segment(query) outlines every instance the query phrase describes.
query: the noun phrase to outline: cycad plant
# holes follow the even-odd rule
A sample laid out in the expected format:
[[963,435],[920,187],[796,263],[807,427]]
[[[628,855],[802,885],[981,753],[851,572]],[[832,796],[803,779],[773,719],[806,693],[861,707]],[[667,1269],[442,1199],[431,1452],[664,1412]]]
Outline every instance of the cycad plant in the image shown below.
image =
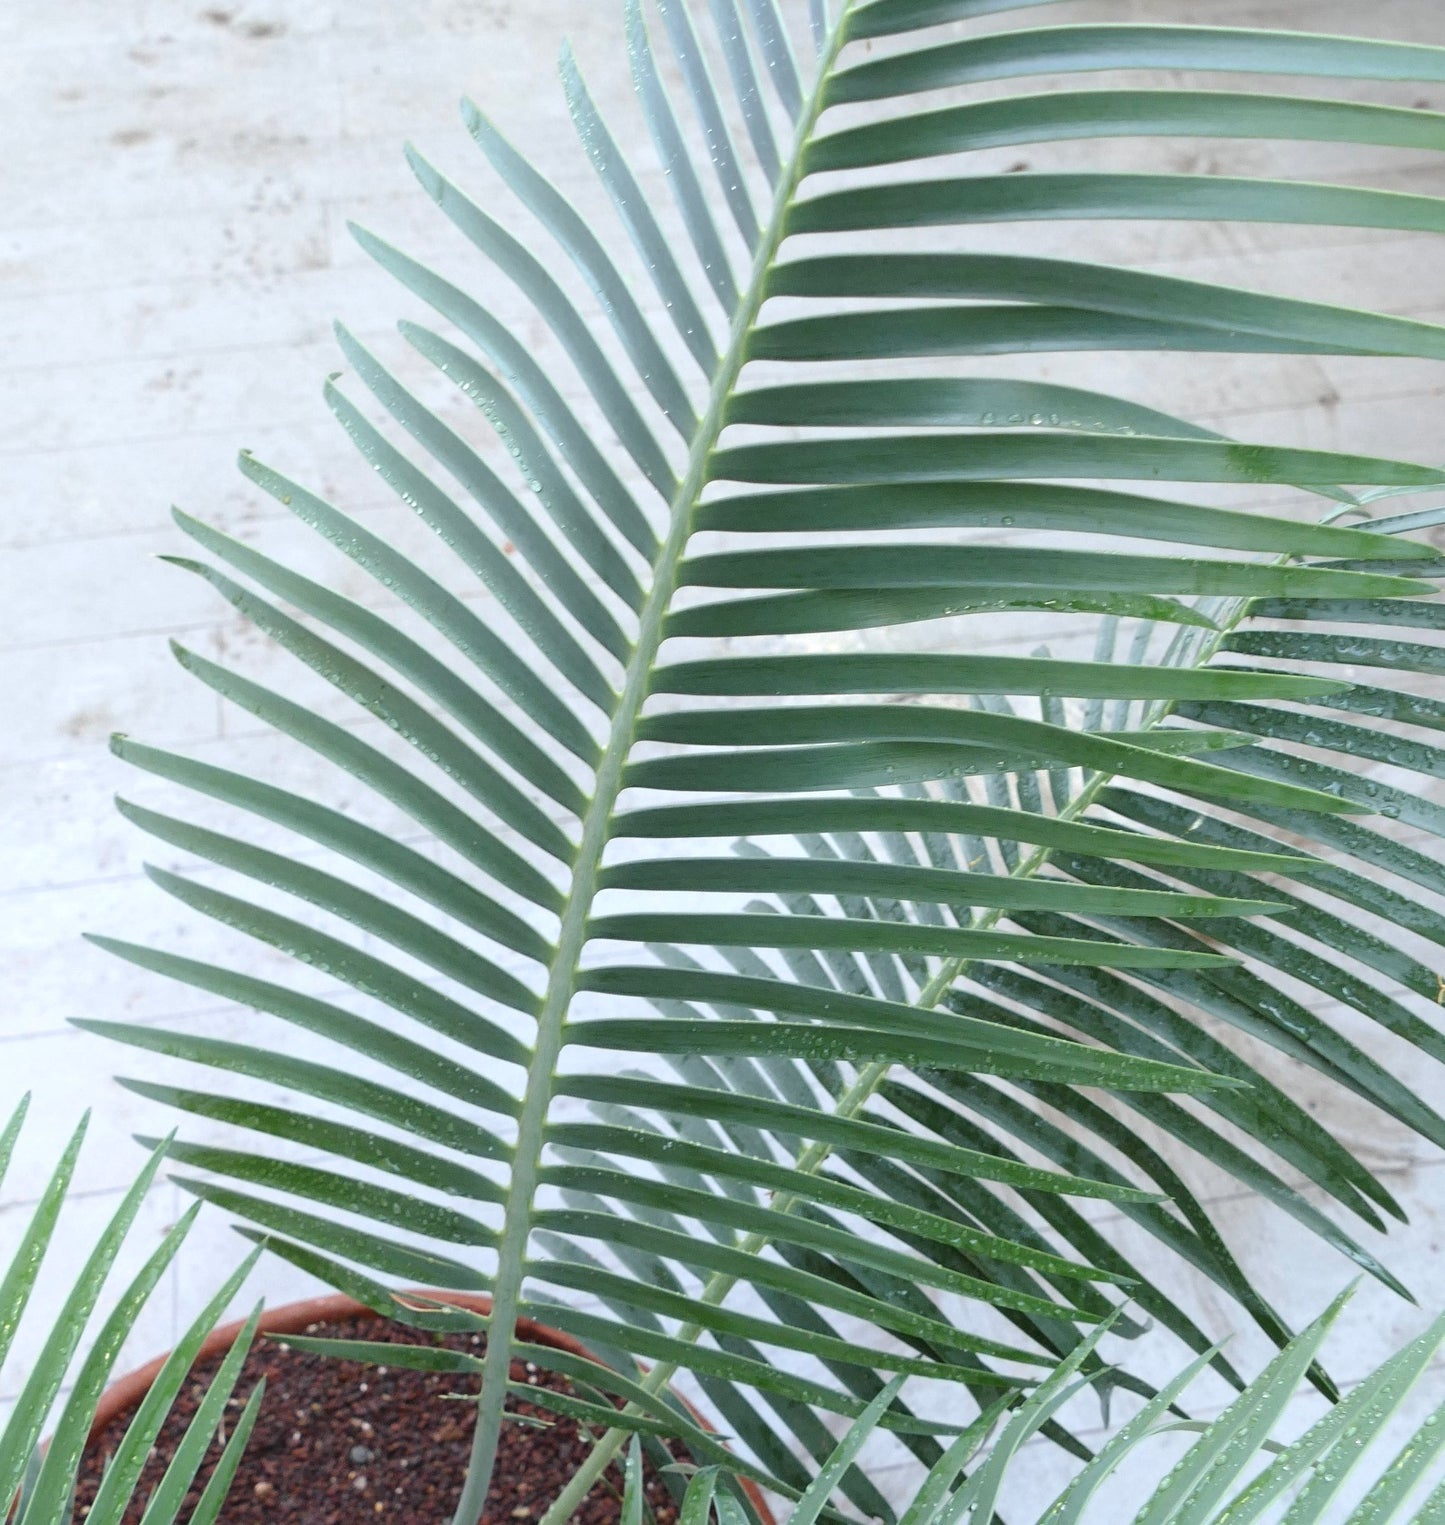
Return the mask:
[[[978,357],[1089,351],[1442,357],[1440,326],[1096,264],[989,251],[992,224],[1210,219],[1445,231],[1445,200],[1345,186],[1176,173],[980,170],[970,154],[1018,145],[1181,134],[1445,148],[1445,115],[1258,87],[1091,89],[1088,71],[1144,69],[1361,80],[1445,80],[1445,49],[1172,24],[1042,26],[1035,5],[982,0],[788,0],[629,0],[622,18],[639,109],[663,176],[644,173],[564,52],[562,79],[585,151],[618,215],[611,226],[585,216],[471,103],[466,127],[522,210],[512,227],[413,152],[417,179],[483,263],[468,292],[370,231],[356,237],[441,326],[403,322],[404,341],[462,400],[434,406],[345,330],[326,400],[365,460],[435,534],[446,569],[435,572],[274,466],[243,453],[241,470],[401,603],[379,610],[182,514],[205,560],[180,562],[378,726],[369,734],[188,650],[177,655],[201,683],[334,766],[409,823],[389,831],[328,800],[122,738],[127,761],[234,810],[234,834],[126,804],[137,826],[265,892],[154,870],[156,884],[191,908],[320,971],[298,985],[158,949],[106,942],[127,960],[265,1014],[246,1043],[90,1021],[122,1041],[282,1092],[129,1082],[143,1094],[253,1134],[231,1147],[177,1143],[192,1187],[294,1260],[378,1302],[385,1282],[488,1290],[494,1299],[472,1469],[456,1520],[473,1525],[486,1494],[519,1315],[566,1327],[604,1358],[586,1381],[627,1401],[591,1459],[547,1518],[562,1521],[628,1435],[683,1427],[700,1459],[719,1447],[677,1414],[667,1384],[689,1372],[745,1472],[797,1498],[834,1446],[829,1416],[857,1416],[894,1374],[964,1383],[983,1406],[1076,1351],[1085,1377],[1147,1390],[1079,1342],[1129,1299],[1119,1333],[1152,1318],[1239,1381],[1179,1299],[1136,1269],[1074,1199],[1104,1198],[1218,1287],[1281,1346],[1290,1336],[1190,1190],[1190,1159],[1206,1159],[1390,1285],[1399,1283],[1295,1182],[1375,1227],[1399,1209],[1385,1185],[1223,1031],[1245,1034],[1438,1143],[1445,1121],[1317,1006],[1334,1002],[1439,1060],[1438,977],[1418,950],[1445,941],[1439,862],[1402,836],[1440,833],[1440,807],[1368,777],[1374,763],[1438,777],[1438,654],[1429,509],[1371,518],[1381,496],[1445,486],[1445,472],[1398,461],[1237,441],[1118,397],[1026,378]],[[879,1420],[928,1465],[947,1430],[909,1388]],[[564,375],[496,312],[520,299],[567,358]],[[879,1492],[856,1467],[839,1476],[843,1500],[886,1514]],[[1030,632],[1029,654],[999,654],[998,622]]]
[[[187,1238],[199,1203],[172,1225],[126,1287],[115,1296],[88,1340],[86,1327],[104,1305],[105,1289],[163,1161],[164,1146],[154,1152],[78,1267],[59,1267],[55,1239],[87,1129],[83,1120],[68,1142],[23,1226],[7,1246],[0,1282],[0,1367],[17,1376],[18,1390],[0,1427],[0,1517],[10,1525],[70,1525],[75,1518],[76,1481],[106,1383],[127,1339]],[[88,1525],[117,1525],[141,1502],[146,1525],[178,1525],[186,1499],[219,1431],[225,1440],[185,1525],[211,1525],[218,1519],[264,1394],[264,1380],[256,1385],[236,1414],[232,1397],[259,1318],[258,1307],[222,1360],[156,1487],[142,1492],[142,1470],[206,1337],[249,1275],[254,1254],[229,1277],[183,1335],[139,1403],[119,1447],[104,1459],[104,1473],[84,1518]],[[75,1270],[75,1281],[43,1328],[24,1316],[42,1278]],[[0,1131],[0,1180],[9,1170],[29,1107],[23,1101]]]

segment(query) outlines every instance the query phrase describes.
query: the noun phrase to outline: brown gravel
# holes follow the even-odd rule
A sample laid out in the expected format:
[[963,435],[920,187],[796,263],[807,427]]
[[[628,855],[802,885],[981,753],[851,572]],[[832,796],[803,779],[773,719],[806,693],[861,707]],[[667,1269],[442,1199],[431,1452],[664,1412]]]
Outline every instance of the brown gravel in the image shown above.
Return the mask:
[[[260,1415],[221,1517],[223,1525],[377,1525],[446,1525],[463,1484],[476,1406],[445,1395],[477,1392],[477,1379],[465,1374],[434,1374],[345,1362],[288,1349],[279,1338],[259,1338],[244,1364],[232,1415],[261,1376],[268,1384]],[[505,1424],[483,1525],[513,1525],[539,1518],[582,1461],[589,1449],[575,1422],[513,1397],[507,1409],[548,1421],[548,1428]],[[159,1438],[124,1525],[138,1525],[145,1503],[221,1360],[199,1362]],[[328,1338],[444,1345],[479,1355],[485,1350],[485,1335],[438,1336],[372,1318],[311,1325],[306,1333]],[[83,1520],[98,1487],[104,1458],[119,1443],[131,1416],[125,1413],[112,1422],[87,1451],[77,1491],[75,1519]],[[572,1518],[579,1525],[611,1525],[620,1518],[621,1474],[615,1463]],[[647,1497],[658,1525],[676,1521],[677,1508],[661,1476],[647,1466]],[[570,1393],[568,1379],[513,1363],[512,1378]],[[187,1518],[220,1451],[214,1445],[181,1518]]]

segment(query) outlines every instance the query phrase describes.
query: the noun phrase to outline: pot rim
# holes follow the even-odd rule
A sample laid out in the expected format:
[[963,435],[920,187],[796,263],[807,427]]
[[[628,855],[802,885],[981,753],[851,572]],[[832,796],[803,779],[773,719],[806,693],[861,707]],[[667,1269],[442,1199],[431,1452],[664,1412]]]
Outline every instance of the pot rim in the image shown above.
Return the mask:
[[[344,1294],[332,1293],[263,1310],[257,1325],[257,1334],[277,1335],[300,1334],[313,1324],[363,1318],[381,1319],[386,1316]],[[168,1352],[112,1381],[101,1396],[88,1443],[119,1416],[137,1409],[168,1359]],[[583,1344],[568,1333],[521,1316],[515,1321],[518,1334],[526,1341],[595,1360]],[[484,1293],[407,1289],[398,1296],[432,1299],[484,1315],[491,1312],[492,1298]],[[241,1318],[216,1327],[205,1339],[196,1355],[196,1361],[222,1354],[229,1350],[249,1320]],[[738,1478],[764,1525],[775,1525],[774,1517],[755,1481]],[[702,1428],[712,1428],[687,1399],[678,1397]]]

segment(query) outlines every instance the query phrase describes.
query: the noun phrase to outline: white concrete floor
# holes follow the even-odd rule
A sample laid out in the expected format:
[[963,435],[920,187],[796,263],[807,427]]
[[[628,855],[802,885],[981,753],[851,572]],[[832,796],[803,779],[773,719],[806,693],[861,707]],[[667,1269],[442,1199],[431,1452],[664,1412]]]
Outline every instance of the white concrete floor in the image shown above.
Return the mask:
[[[285,665],[198,581],[154,558],[188,545],[166,517],[171,501],[379,603],[381,591],[318,549],[232,467],[243,444],[411,546],[418,532],[357,461],[319,398],[321,378],[340,363],[329,325],[338,316],[395,360],[394,319],[417,306],[359,252],[345,228],[352,218],[465,271],[444,223],[416,189],[399,150],[407,138],[473,184],[491,184],[455,117],[454,101],[466,92],[582,198],[591,195],[550,68],[558,40],[569,35],[610,118],[628,119],[618,6],[580,0],[68,0],[56,6],[0,8],[0,461],[0,690],[8,699],[0,746],[0,945],[7,995],[0,1023],[0,1106],[33,1090],[37,1107],[0,1222],[0,1246],[82,1108],[96,1108],[64,1250],[76,1256],[139,1163],[130,1133],[164,1128],[166,1115],[119,1090],[110,1078],[129,1056],[66,1027],[71,1016],[123,1018],[237,1033],[246,1020],[110,958],[80,940],[90,930],[195,952],[213,935],[141,879],[142,860],[182,861],[145,843],[113,813],[112,793],[168,798],[107,755],[112,730],[260,772],[284,766],[294,788],[306,783],[263,732],[183,674],[167,653],[167,636],[265,677]],[[1174,362],[1115,356],[1091,363],[1087,381],[1265,440],[1362,449],[1438,461],[1444,372],[1417,362],[1314,361]],[[1420,237],[1182,224],[1107,231],[1089,253],[1204,277],[1439,318],[1445,300],[1439,244]],[[1289,1084],[1377,1168],[1411,1213],[1380,1251],[1418,1294],[1419,1310],[1366,1287],[1337,1346],[1336,1374],[1358,1377],[1445,1303],[1439,1253],[1444,1196],[1438,1154],[1294,1071]],[[1202,9],[1135,0],[1077,0],[1047,18],[1256,21],[1445,43],[1445,20],[1434,0],[1381,0],[1367,11],[1339,0],[1222,0]],[[1259,1202],[1225,1194],[1216,1207],[1237,1252],[1296,1321],[1312,1315],[1348,1278],[1349,1267]],[[121,1363],[165,1347],[234,1257],[234,1240],[221,1214],[208,1214]],[[1423,157],[1391,151],[1295,149],[1287,161],[1299,173],[1445,193],[1445,173]],[[999,229],[992,246],[1077,253],[1077,230],[1065,224]],[[1268,173],[1274,149],[1189,145],[1196,165]],[[154,1192],[136,1248],[143,1252],[180,1208],[176,1187]],[[1224,1334],[1237,1318],[1207,1287],[1188,1293],[1202,1320]],[[305,1284],[272,1262],[254,1286],[280,1300]],[[1028,1479],[1042,1501],[1058,1470],[1044,1451]],[[1445,107],[1440,86],[1377,94]],[[1061,381],[1085,374],[1068,356],[1042,367]],[[1427,1095],[1443,1099],[1438,1079],[1411,1074]],[[1385,1061],[1404,1071],[1412,1058],[1387,1046]],[[1246,1333],[1240,1362],[1262,1354]],[[549,354],[535,322],[524,337]]]

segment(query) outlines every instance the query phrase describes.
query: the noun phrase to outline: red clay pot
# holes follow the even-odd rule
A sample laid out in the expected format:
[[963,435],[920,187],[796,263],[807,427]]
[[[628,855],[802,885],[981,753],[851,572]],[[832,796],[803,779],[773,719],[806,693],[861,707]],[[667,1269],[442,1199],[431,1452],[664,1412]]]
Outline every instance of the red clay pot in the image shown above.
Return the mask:
[[[382,1317],[373,1310],[345,1296],[334,1294],[288,1304],[262,1313],[256,1332],[276,1336],[298,1335],[315,1323]],[[116,1416],[136,1410],[167,1360],[164,1354],[113,1382],[101,1396],[91,1434],[99,1434]],[[517,1319],[517,1331],[522,1340],[594,1360],[591,1353],[569,1334],[526,1318]],[[484,1315],[491,1312],[491,1298],[482,1294],[425,1291],[400,1294],[444,1302]],[[203,1343],[196,1359],[224,1354],[232,1346],[246,1324],[244,1319],[217,1327]],[[741,1484],[764,1525],[776,1525],[757,1485],[743,1478]],[[683,1402],[700,1426],[712,1429],[684,1398]]]

